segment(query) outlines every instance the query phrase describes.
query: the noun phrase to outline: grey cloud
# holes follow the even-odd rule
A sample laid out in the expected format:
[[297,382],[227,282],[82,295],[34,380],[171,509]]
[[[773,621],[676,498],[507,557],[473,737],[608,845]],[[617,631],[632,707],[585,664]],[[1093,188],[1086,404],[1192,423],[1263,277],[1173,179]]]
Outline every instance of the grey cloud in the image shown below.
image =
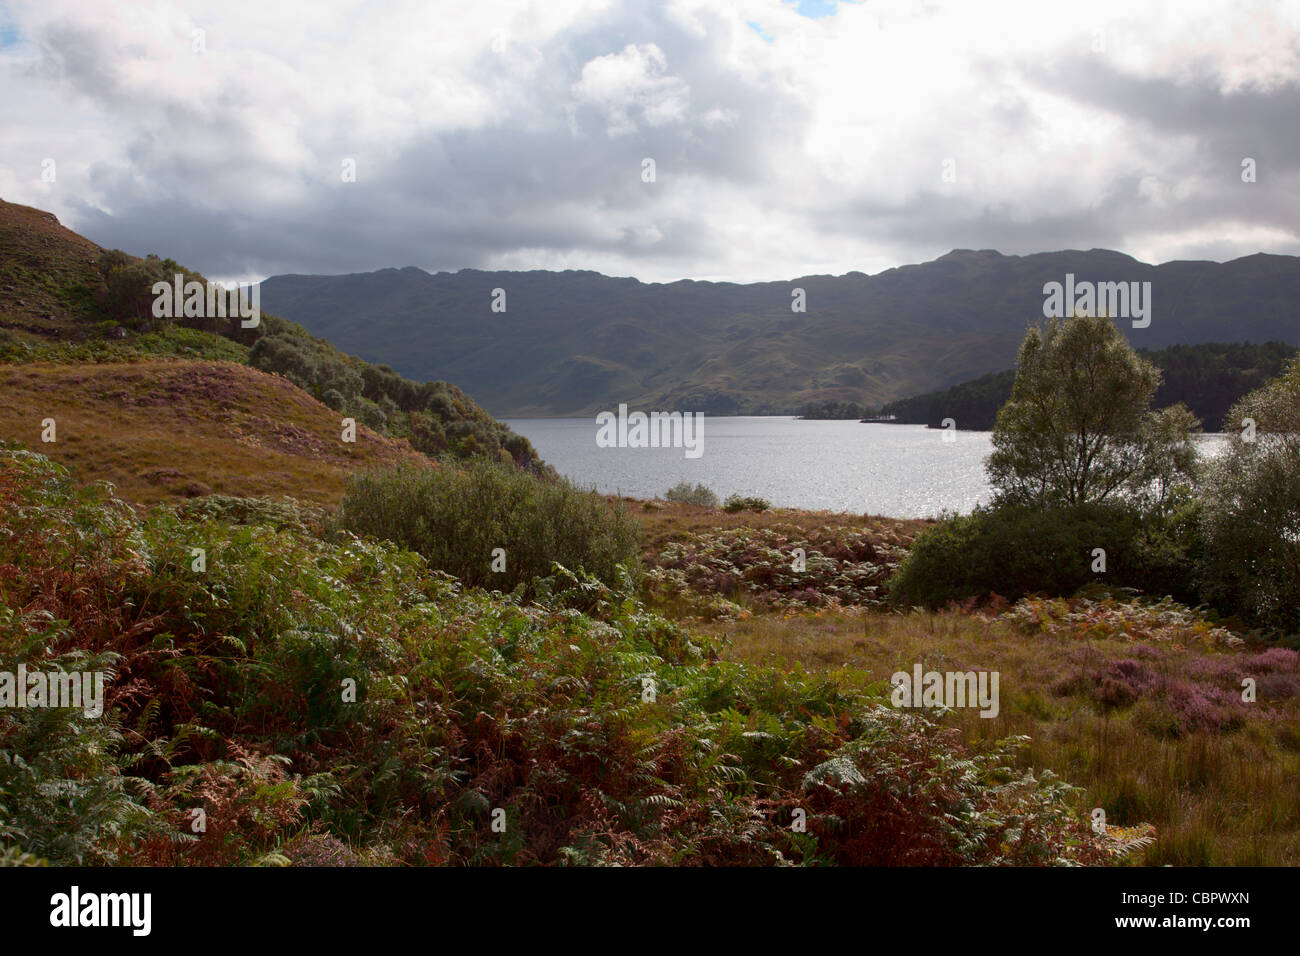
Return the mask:
[[[129,133],[130,173],[101,170],[94,184],[111,198],[112,216],[83,205],[79,219],[84,232],[101,244],[170,255],[210,274],[358,271],[411,263],[433,270],[483,266],[495,255],[519,249],[617,252],[648,260],[708,255],[708,224],[664,217],[657,201],[683,172],[736,184],[755,183],[764,176],[765,143],[773,136],[797,135],[797,105],[750,88],[718,71],[709,39],[692,36],[646,6],[617,32],[608,21],[559,38],[542,51],[549,69],[515,102],[507,119],[481,129],[426,134],[411,141],[394,158],[367,161],[368,144],[334,138],[336,156],[321,156],[322,177],[306,202],[271,203],[250,209],[238,201],[239,184],[224,179],[274,174],[274,166],[259,155],[233,111],[200,116],[179,111],[165,127],[144,127]],[[653,127],[634,112],[637,131],[610,138],[603,112],[577,103],[577,136],[571,132],[566,107],[574,104],[570,88],[592,56],[619,53],[633,37],[652,38],[666,56],[667,72],[691,87],[691,111],[683,123]],[[647,245],[629,227],[610,237],[599,219],[612,213],[620,221],[658,230],[663,238]],[[334,181],[340,155],[358,156],[358,182],[339,189]],[[498,55],[486,50],[477,67],[482,83],[497,82]],[[701,115],[722,109],[737,117],[733,125],[704,126]],[[657,162],[657,183],[641,182],[641,161],[648,156]],[[210,144],[207,151],[177,150],[172,144],[189,140]],[[774,129],[770,117],[779,107],[787,126]]]
[[[653,2],[617,4],[558,34],[537,53],[517,46],[479,52],[466,79],[502,102],[502,112],[477,128],[422,132],[396,144],[358,140],[340,105],[322,128],[305,130],[299,143],[312,152],[304,169],[299,155],[276,155],[258,138],[253,107],[301,110],[278,85],[262,104],[255,89],[237,81],[193,104],[162,84],[127,91],[117,51],[95,32],[64,21],[48,26],[40,36],[41,75],[97,102],[125,149],[126,166],[106,160],[90,167],[95,201],[72,202],[78,229],[103,245],[171,256],[212,276],[306,272],[349,272],[412,264],[432,270],[483,267],[513,254],[614,257],[636,268],[702,275],[729,261],[721,194],[737,190],[756,216],[780,216],[798,234],[873,240],[883,258],[913,262],[960,246],[1024,253],[1063,248],[1131,248],[1134,238],[1234,220],[1295,235],[1299,219],[1300,85],[1221,93],[1217,74],[1206,67],[1184,79],[1130,77],[1104,57],[1070,56],[1015,63],[973,56],[969,70],[986,102],[978,112],[953,107],[953,91],[934,91],[935,117],[903,138],[884,125],[877,132],[890,163],[859,192],[791,167],[814,121],[809,105],[777,75],[743,78],[720,63],[719,52],[734,24],[720,14],[702,10],[703,36],[682,27]],[[1078,159],[1040,143],[1029,95],[1042,90],[1121,119],[1123,135],[1152,143],[1151,170],[1115,169],[1095,196],[1075,207],[1039,184],[1034,174]],[[611,136],[608,105],[575,94],[585,63],[650,42],[663,51],[668,90],[689,90],[686,115],[656,124],[634,103],[623,112],[631,131]],[[985,157],[1002,152],[1029,170],[1017,194],[944,192],[936,187],[907,191],[902,201],[885,202],[916,164],[932,164],[971,140]],[[1248,240],[1189,240],[1189,248],[1249,253]],[[1248,187],[1239,180],[1243,155],[1259,161],[1259,182]],[[342,156],[358,158],[358,182],[337,182]],[[641,182],[641,159],[656,159],[657,183]],[[682,209],[684,178],[706,184]],[[775,183],[803,185],[777,195]],[[728,116],[728,122],[706,122],[710,112]]]

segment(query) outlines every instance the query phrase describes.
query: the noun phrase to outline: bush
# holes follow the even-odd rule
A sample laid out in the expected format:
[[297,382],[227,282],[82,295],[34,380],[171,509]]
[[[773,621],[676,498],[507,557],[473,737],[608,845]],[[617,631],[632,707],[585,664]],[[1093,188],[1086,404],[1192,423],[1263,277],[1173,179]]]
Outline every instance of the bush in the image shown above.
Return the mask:
[[157,281],[172,281],[172,276],[167,273],[167,267],[174,267],[175,272],[183,271],[170,260],[165,263],[155,259],[138,260],[119,250],[111,250],[101,255],[98,265],[102,281],[97,296],[97,303],[105,314],[115,319],[143,320],[151,317],[153,299],[152,286]]
[[[1188,507],[1160,520],[1118,504],[1091,503],[1077,506],[1044,510],[1031,507],[978,508],[969,515],[952,517],[920,534],[890,584],[890,598],[895,605],[937,608],[952,602],[996,594],[1013,601],[1034,592],[1064,597],[1093,582],[1194,602],[1190,574],[1197,547],[1194,512]],[[1105,550],[1106,570],[1103,574],[1092,570],[1096,548]]]
[[326,525],[326,511],[321,507],[286,497],[275,500],[264,498],[250,498],[213,494],[174,505],[172,510],[183,519],[190,521],[218,520],[234,525],[262,525],[279,530],[290,529],[305,535],[318,535]]
[[[620,503],[613,507],[599,494],[580,490],[567,481],[539,479],[508,464],[477,459],[457,468],[446,462],[435,468],[401,465],[393,469],[352,477],[337,516],[341,528],[390,540],[423,555],[432,567],[453,574],[468,584],[508,591],[551,573],[553,564],[586,572],[609,584],[617,579],[617,565],[631,563],[637,554],[637,525]],[[493,569],[502,557],[496,549],[504,551],[504,571]]]
[[[82,709],[52,707],[0,708],[0,849],[17,847],[55,865],[113,864],[118,860],[112,844],[121,837],[135,838],[152,834],[156,823],[115,763],[123,736],[113,721],[88,717]],[[111,684],[116,655],[109,653],[91,655],[78,650],[56,654],[53,649],[68,643],[68,630],[37,615],[21,616],[0,605],[0,670],[12,674],[24,663],[29,672],[68,673],[101,672]]]
[[[1300,632],[1300,478],[1296,463],[1300,455],[1300,360],[1281,377],[1247,396],[1232,409],[1225,424],[1229,434],[1228,450],[1208,468],[1202,526],[1206,544],[1197,570],[1203,598],[1226,612],[1237,613],[1252,624],[1293,634]],[[1255,422],[1258,431],[1249,442],[1240,430],[1245,422]]]
[[762,512],[771,508],[770,502],[760,497],[746,497],[735,494],[731,494],[726,500],[723,506],[723,510],[728,513],[735,513],[746,510],[757,512]]
[[715,508],[719,506],[719,500],[716,494],[702,483],[698,483],[692,487],[689,482],[684,481],[671,488],[665,495],[665,499],[669,502]]
[[1294,530],[1300,510],[1300,475],[1295,467],[1296,453],[1279,454],[1261,449],[1256,457],[1242,456],[1216,464],[1209,489],[1204,528],[1207,544],[1198,572],[1203,598],[1227,613],[1237,613],[1254,625],[1294,634],[1300,631],[1300,543]]

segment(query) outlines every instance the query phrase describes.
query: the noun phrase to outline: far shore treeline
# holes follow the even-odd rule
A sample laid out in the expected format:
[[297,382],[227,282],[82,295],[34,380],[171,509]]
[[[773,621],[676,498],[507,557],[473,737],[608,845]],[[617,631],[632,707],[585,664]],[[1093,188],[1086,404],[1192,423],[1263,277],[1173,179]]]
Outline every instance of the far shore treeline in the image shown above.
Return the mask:
[[[1262,343],[1209,343],[1194,345],[1177,345],[1155,351],[1139,349],[1137,353],[1150,361],[1162,372],[1162,380],[1153,397],[1154,408],[1166,408],[1181,402],[1189,408],[1207,431],[1219,431],[1230,408],[1245,395],[1279,375],[1297,352],[1296,346],[1276,341]],[[1016,370],[1012,369],[988,374],[944,389],[894,401],[875,409],[855,402],[825,402],[808,404],[798,411],[801,418],[825,420],[864,419],[941,427],[944,418],[952,418],[960,430],[991,431],[999,409],[1010,399]]]

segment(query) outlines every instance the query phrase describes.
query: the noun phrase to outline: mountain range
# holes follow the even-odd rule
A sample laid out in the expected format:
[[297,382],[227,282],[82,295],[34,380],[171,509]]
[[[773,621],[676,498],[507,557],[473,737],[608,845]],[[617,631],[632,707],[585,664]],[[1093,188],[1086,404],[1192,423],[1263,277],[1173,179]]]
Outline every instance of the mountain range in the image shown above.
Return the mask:
[[[1300,296],[1300,257],[1258,254],[1227,262],[1181,261],[1150,265],[1118,252],[1098,249],[1013,256],[990,250],[955,250],[937,259],[869,275],[859,272],[748,284],[686,280],[654,284],[587,271],[487,271],[429,272],[413,267],[339,276],[279,275],[262,283],[262,308],[293,320],[347,352],[388,365],[411,378],[453,380],[496,416],[588,415],[627,402],[629,406],[726,414],[792,414],[812,402],[846,401],[874,407],[1011,367],[1027,325],[1043,321],[1044,285],[1050,282],[1151,282],[1152,319],[1147,329],[1119,321],[1130,341],[1142,349],[1218,341],[1300,341],[1295,305]],[[792,311],[796,290],[803,290],[806,312]]]

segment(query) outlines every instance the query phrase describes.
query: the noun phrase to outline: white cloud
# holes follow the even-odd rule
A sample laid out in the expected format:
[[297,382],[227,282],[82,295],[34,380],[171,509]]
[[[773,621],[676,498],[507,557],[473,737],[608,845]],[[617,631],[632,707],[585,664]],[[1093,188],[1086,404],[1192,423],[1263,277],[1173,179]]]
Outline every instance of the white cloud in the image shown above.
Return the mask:
[[[813,21],[779,0],[439,2],[342,0],[331,3],[21,0],[8,10],[19,39],[0,49],[0,197],[49,209],[102,243],[168,254],[216,276],[289,271],[338,272],[411,264],[432,268],[565,265],[651,279],[719,277],[745,280],[888,267],[971,245],[1013,252],[1106,245],[1159,261],[1213,248],[1217,253],[1300,252],[1300,3],[1100,0],[1079,7],[1028,0],[873,0]],[[1239,161],[1247,155],[1259,161],[1259,182],[1242,184]],[[41,182],[40,162],[57,159],[58,182]],[[357,159],[357,183],[340,181],[343,158]],[[657,159],[657,182],[640,181],[644,156]],[[193,53],[192,30],[205,30],[206,53]],[[956,182],[941,177],[947,159],[955,162]]]
[[682,122],[686,119],[690,101],[690,87],[679,78],[666,73],[668,64],[664,52],[654,43],[626,46],[621,52],[594,58],[582,66],[581,79],[571,87],[577,100],[600,106],[605,111],[610,136],[635,132],[638,128],[633,113],[638,111],[646,124],[653,127]]

